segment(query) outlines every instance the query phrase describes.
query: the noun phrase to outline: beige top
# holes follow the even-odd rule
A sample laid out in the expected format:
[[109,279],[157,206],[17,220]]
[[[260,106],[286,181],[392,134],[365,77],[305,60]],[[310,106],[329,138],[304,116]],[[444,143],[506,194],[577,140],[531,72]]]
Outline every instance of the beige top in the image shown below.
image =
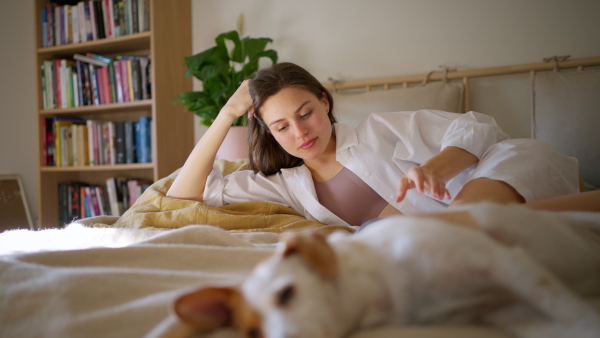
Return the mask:
[[374,190],[351,171],[344,167],[336,176],[324,182],[314,182],[316,192],[319,202],[328,209],[346,222],[351,225],[358,226],[367,221],[378,217],[382,211],[389,203],[378,195]]

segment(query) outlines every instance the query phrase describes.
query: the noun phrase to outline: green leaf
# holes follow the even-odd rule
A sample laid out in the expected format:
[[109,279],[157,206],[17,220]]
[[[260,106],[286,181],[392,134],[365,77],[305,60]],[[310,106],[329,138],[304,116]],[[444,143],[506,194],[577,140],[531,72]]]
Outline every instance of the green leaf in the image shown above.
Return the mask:
[[[202,118],[202,124],[210,126],[228,100],[235,92],[243,80],[249,78],[258,68],[260,59],[266,57],[270,59],[274,65],[277,61],[277,52],[271,49],[265,50],[268,44],[273,41],[269,38],[251,38],[247,37],[241,40],[237,31],[233,30],[218,35],[215,39],[215,46],[209,48],[204,51],[185,58],[187,68],[186,77],[193,76],[202,82],[202,90],[197,92],[191,92],[180,94],[176,100],[183,103],[187,109]],[[233,125],[247,125],[247,116],[236,119]],[[227,48],[228,40],[234,44],[230,54]]]
[[246,53],[250,60],[256,58],[258,54],[264,51],[268,43],[272,42],[272,39],[266,38],[250,38],[246,37],[248,38],[244,38],[244,44],[246,51]]

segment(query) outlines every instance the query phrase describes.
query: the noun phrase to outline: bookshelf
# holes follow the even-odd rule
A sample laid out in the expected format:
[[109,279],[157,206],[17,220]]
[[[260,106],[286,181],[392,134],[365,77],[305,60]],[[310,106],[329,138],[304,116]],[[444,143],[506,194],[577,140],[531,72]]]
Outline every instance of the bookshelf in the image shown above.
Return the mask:
[[[185,78],[184,57],[191,55],[191,0],[148,0],[150,30],[138,33],[56,46],[43,47],[42,11],[47,5],[47,0],[34,0],[35,40],[37,79],[36,99],[38,131],[38,174],[39,178],[38,195],[40,228],[50,228],[59,226],[59,183],[67,181],[82,182],[94,185],[106,185],[106,180],[111,177],[128,177],[151,181],[155,181],[168,175],[181,166],[193,148],[193,114],[185,111],[182,105],[172,103],[180,93],[192,90],[191,78]],[[149,55],[151,78],[151,98],[128,102],[49,109],[44,107],[43,76],[41,70],[45,60],[64,59],[73,59],[73,55],[90,53],[111,57],[122,55]],[[106,121],[134,121],[143,116],[152,117],[151,137],[152,143],[151,150],[152,162],[123,164],[70,166],[46,166],[44,160],[44,119],[57,116]]]

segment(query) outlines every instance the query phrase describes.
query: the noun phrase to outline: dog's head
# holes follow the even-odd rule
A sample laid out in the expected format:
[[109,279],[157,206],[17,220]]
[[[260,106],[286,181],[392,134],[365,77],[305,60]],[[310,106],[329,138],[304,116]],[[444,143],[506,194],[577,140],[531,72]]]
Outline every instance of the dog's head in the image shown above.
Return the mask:
[[272,257],[258,265],[252,273],[243,283],[241,289],[228,287],[204,288],[180,297],[175,304],[175,312],[182,321],[202,331],[209,331],[224,327],[237,327],[245,337],[255,338],[262,337],[335,337],[342,334],[338,315],[339,301],[335,286],[338,269],[335,254],[327,242],[324,235],[317,233],[295,234],[284,241]]

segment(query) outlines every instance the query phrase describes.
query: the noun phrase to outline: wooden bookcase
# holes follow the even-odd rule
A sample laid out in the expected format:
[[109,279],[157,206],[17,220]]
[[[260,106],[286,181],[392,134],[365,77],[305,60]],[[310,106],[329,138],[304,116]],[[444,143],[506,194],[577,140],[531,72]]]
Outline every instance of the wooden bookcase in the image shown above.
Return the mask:
[[[184,57],[191,55],[191,0],[150,0],[150,31],[117,37],[59,46],[42,47],[42,9],[47,5],[47,0],[34,0],[35,40],[37,78],[36,97],[37,101],[38,141],[39,208],[38,212],[40,228],[49,228],[59,226],[58,183],[64,181],[79,181],[97,185],[105,185],[108,177],[130,177],[155,181],[168,175],[181,166],[193,148],[193,114],[186,112],[182,104],[174,104],[174,100],[180,93],[192,90],[192,78],[184,78],[185,70]],[[150,54],[152,80],[151,99],[131,102],[48,110],[44,110],[43,101],[41,67],[44,60],[72,58],[75,53],[83,54],[90,53],[108,56]],[[43,166],[43,117],[71,116],[89,119],[112,121],[120,121],[135,120],[141,116],[151,116],[153,121],[152,134],[152,163],[59,167]]]

